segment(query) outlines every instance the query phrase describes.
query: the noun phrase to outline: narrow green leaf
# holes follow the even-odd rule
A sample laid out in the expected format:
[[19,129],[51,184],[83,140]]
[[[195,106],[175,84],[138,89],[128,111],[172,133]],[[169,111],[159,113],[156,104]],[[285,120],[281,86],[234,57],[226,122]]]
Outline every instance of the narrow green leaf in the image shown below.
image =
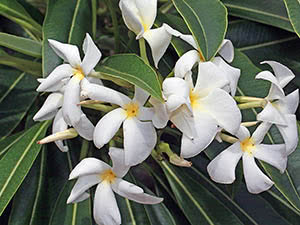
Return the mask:
[[24,117],[32,104],[35,100],[38,94],[35,90],[38,85],[38,82],[32,76],[25,73],[21,73],[18,71],[10,69],[0,69],[0,84],[1,82],[0,94],[0,140],[2,140],[7,136],[14,130]]
[[63,225],[61,224],[68,225],[92,225],[92,218],[91,201],[91,197],[86,200],[79,203],[71,204],[67,204],[67,199],[70,194],[70,193],[75,182],[69,182],[71,181],[67,182],[65,186],[61,192],[54,209],[50,219],[49,225]]
[[229,12],[229,14],[235,16],[262,23],[277,27],[288,31],[295,32],[289,20],[283,1],[275,0],[260,0],[242,1],[222,0]]
[[24,72],[29,73],[38,77],[40,77],[42,73],[42,67],[41,63],[16,57],[8,55],[9,56],[0,56],[0,64],[13,67]]
[[286,6],[290,20],[295,32],[296,32],[299,37],[300,37],[300,3],[298,0],[284,0],[284,2]]
[[41,50],[42,50],[42,46],[40,42],[34,41],[30,39],[4,33],[0,32],[0,46],[3,46],[14,50],[27,55],[35,57],[40,58],[42,57]]
[[77,45],[80,50],[86,33],[92,34],[92,15],[91,0],[71,0],[67,1],[63,0],[49,0],[43,27],[43,46],[42,50],[43,60],[43,77],[47,76],[55,67],[62,63],[62,60],[54,52],[51,48],[48,43],[48,39],[53,39],[65,43],[69,43]]
[[45,168],[46,164],[46,153],[45,149],[43,149],[34,163],[24,181],[18,190],[14,198],[11,212],[8,225],[39,225],[44,223],[44,212],[43,208],[44,206],[43,197],[46,190],[45,185],[46,172]]
[[160,164],[168,180],[178,202],[178,203],[189,220],[192,225],[207,224],[213,225],[214,224],[220,224],[224,225],[229,224],[242,224],[242,222],[221,202],[216,198],[204,187],[198,182],[190,176],[190,173],[186,173],[187,171],[175,167],[164,161],[163,160]]
[[11,150],[0,160],[0,172],[1,170],[0,179],[0,215],[1,215],[9,202],[23,181],[30,169],[38,154],[41,149],[41,145],[36,144],[37,140],[44,137],[46,130],[49,124],[48,120],[47,122],[42,123],[38,124],[30,129],[26,131],[25,135],[19,140],[19,142],[13,145]]
[[14,134],[0,141],[0,159],[5,155],[12,145],[13,145],[21,139],[24,135],[23,131],[18,133]]
[[181,15],[185,21],[197,44],[198,50],[204,59],[201,60],[209,60],[214,57],[218,50],[225,36],[226,31],[227,27],[227,11],[223,4],[218,0],[188,0],[190,1],[182,0],[172,0],[177,10]]
[[141,59],[141,58],[134,54],[121,54],[115,55],[106,58],[100,66],[97,66],[95,70],[100,72],[103,75],[124,80],[138,86],[146,91],[154,97],[162,101],[163,101],[160,83],[158,79],[154,70]]
[[0,15],[2,15],[24,27],[24,28],[29,30],[36,34],[39,37],[43,36],[42,35],[42,29],[41,25],[37,23],[23,7],[21,4],[20,4],[15,0],[1,0],[0,3]]
[[[267,96],[270,84],[262,80],[255,80],[254,78],[256,74],[260,71],[244,54],[236,50],[235,53],[235,58],[233,62],[233,66],[240,68],[242,72],[238,85],[238,93],[241,95],[260,97],[264,97]],[[278,170],[266,163],[260,162],[262,166],[267,174],[274,181],[276,189],[281,192],[284,197],[289,201],[291,205],[300,211],[300,198],[290,174],[289,169],[287,169],[282,175]],[[243,110],[243,119],[246,121],[252,121],[256,119],[257,111],[253,109],[254,110]],[[279,138],[282,137],[277,133],[271,132],[271,135],[268,136],[270,143],[277,143]]]

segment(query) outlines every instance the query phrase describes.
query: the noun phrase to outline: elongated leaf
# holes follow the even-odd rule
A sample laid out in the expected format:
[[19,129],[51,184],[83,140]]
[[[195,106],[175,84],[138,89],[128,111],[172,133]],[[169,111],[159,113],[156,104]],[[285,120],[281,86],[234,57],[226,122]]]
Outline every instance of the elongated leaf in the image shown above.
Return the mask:
[[0,69],[0,84],[1,82],[0,94],[0,140],[4,139],[7,136],[12,132],[24,117],[27,111],[35,100],[37,96],[35,89],[37,87],[38,83],[32,76],[15,70],[9,69]]
[[40,77],[42,73],[42,66],[40,63],[29,60],[24,59],[12,56],[0,56],[0,64],[10,66],[25,72],[28,73],[29,73],[38,77]]
[[109,76],[113,78],[117,78],[122,79],[131,83],[138,86],[146,91],[154,97],[162,101],[163,101],[160,84],[155,72],[152,68],[143,61],[143,59],[134,54],[120,54],[118,55],[114,55],[107,58],[100,66],[96,67],[97,72],[98,71],[105,76]]
[[[242,53],[235,51],[235,57],[233,65],[240,68],[242,72],[239,82],[239,87],[238,91],[240,95],[252,96],[261,97],[265,97],[268,92],[270,83],[259,80],[254,80],[255,76],[260,70],[252,64],[250,60]],[[290,173],[288,168],[283,175],[278,170],[268,164],[261,162],[261,164],[264,169],[274,182],[276,187],[282,194],[296,209],[300,210],[300,198],[295,186],[291,178]],[[256,110],[248,110],[243,112],[243,119],[247,121],[255,120],[257,112]],[[278,143],[278,138],[281,137],[276,134],[272,133],[269,137],[270,143]]]
[[73,204],[66,204],[68,196],[70,195],[71,190],[74,185],[74,184],[73,180],[72,182],[67,182],[65,186],[61,192],[59,197],[53,210],[53,213],[50,219],[49,225],[62,225],[60,224],[69,225],[92,225],[92,218],[91,201],[91,197],[86,200],[82,202]]
[[63,0],[49,0],[46,15],[44,22],[43,29],[43,52],[42,50],[43,58],[43,77],[47,76],[55,67],[62,63],[62,61],[54,52],[50,47],[48,43],[48,39],[53,39],[61,42],[75,44],[81,49],[82,44],[86,33],[92,34],[92,17],[91,0],[71,0],[67,1]]
[[1,0],[0,3],[0,14],[17,23],[27,29],[31,31],[40,37],[41,37],[42,32],[42,28],[40,24],[39,24],[34,20],[31,17],[23,7],[21,4],[20,4],[15,0]]
[[35,225],[44,224],[44,216],[43,207],[44,203],[42,199],[46,190],[45,189],[45,184],[46,172],[45,168],[46,164],[46,153],[45,149],[43,149],[34,163],[27,176],[15,195],[8,225],[25,225],[23,224],[31,225]]
[[230,224],[243,224],[223,203],[218,200],[206,189],[195,180],[191,178],[189,174],[182,170],[175,167],[164,161],[160,164],[164,172],[167,177],[169,182],[178,202],[178,203],[189,220],[191,224]]
[[227,27],[227,11],[223,4],[218,0],[188,0],[190,1],[182,0],[173,0],[174,5],[181,15],[185,21],[197,44],[198,49],[204,59],[205,60],[209,60],[214,57],[218,50],[224,38]]
[[286,6],[290,20],[295,32],[296,32],[299,37],[300,37],[300,3],[298,0],[284,0],[284,2]]
[[40,42],[34,41],[30,39],[26,38],[19,37],[17,36],[4,33],[0,32],[0,46],[3,46],[14,50],[27,55],[39,58],[43,57],[42,56],[42,46]]
[[28,130],[22,138],[17,143],[13,145],[11,150],[0,160],[0,172],[1,170],[0,179],[0,216],[23,181],[28,172],[36,158],[41,148],[41,145],[36,144],[37,140],[44,137],[47,128],[50,122],[44,122],[37,125]]
[[251,20],[270,25],[289,31],[293,32],[294,30],[289,20],[283,1],[273,0],[260,0],[242,1],[222,0],[229,12],[229,14],[235,16]]
[[18,132],[20,133],[17,133],[8,137],[7,137],[4,139],[0,141],[0,159],[5,155],[12,145],[13,145],[20,140],[21,137],[25,135],[24,134],[23,132]]

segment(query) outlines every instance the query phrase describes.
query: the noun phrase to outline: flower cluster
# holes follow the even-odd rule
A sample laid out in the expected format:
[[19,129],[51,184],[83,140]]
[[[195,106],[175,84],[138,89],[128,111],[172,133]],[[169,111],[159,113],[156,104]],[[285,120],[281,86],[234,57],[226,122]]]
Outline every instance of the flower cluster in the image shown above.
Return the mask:
[[[125,23],[129,29],[137,35],[137,39],[145,38],[151,48],[155,68],[167,49],[173,35],[179,38],[196,48],[181,55],[174,68],[174,77],[166,78],[162,84],[164,103],[160,102],[135,85],[133,99],[120,92],[104,86],[100,80],[93,78],[94,68],[101,58],[101,53],[87,33],[83,45],[85,56],[81,62],[78,47],[53,40],[49,40],[50,46],[65,62],[56,68],[44,79],[39,79],[40,85],[36,91],[51,93],[33,119],[40,121],[54,118],[52,133],[54,134],[39,142],[55,141],[60,150],[67,152],[68,148],[62,140],[74,137],[78,134],[87,140],[92,140],[97,148],[101,148],[112,140],[122,125],[123,149],[110,147],[109,152],[113,167],[95,158],[84,158],[71,172],[70,179],[78,179],[68,199],[68,203],[72,203],[82,201],[89,197],[87,190],[97,184],[94,202],[94,216],[97,223],[106,225],[121,224],[121,218],[113,192],[131,200],[145,204],[161,203],[162,199],[144,193],[142,189],[122,179],[131,167],[143,162],[150,154],[157,144],[156,128],[161,129],[167,126],[169,119],[182,133],[180,155],[181,159],[194,157],[207,148],[213,140],[225,141],[224,134],[231,136],[234,143],[211,161],[207,168],[209,175],[215,182],[229,184],[235,180],[235,167],[242,157],[245,182],[250,193],[259,193],[270,188],[274,184],[256,165],[255,158],[266,162],[284,172],[287,165],[287,156],[295,150],[298,142],[298,137],[295,113],[299,99],[298,89],[286,96],[283,89],[294,77],[293,73],[286,67],[276,62],[270,61],[262,62],[271,65],[275,75],[268,71],[260,72],[255,78],[271,82],[269,94],[264,98],[248,97],[241,101],[250,105],[259,102],[264,108],[256,117],[260,124],[252,135],[244,125],[240,109],[234,98],[241,70],[230,65],[234,57],[234,49],[230,40],[224,40],[219,49],[218,55],[210,61],[203,61],[192,35],[183,34],[164,24],[159,28],[151,29],[156,16],[157,0],[121,0],[119,4]],[[95,127],[81,109],[80,102],[86,99],[94,100],[119,106],[115,107],[101,118]],[[278,128],[284,140],[283,144],[266,145],[262,143],[265,136],[273,124]],[[192,71],[194,67],[198,70],[195,82]]]

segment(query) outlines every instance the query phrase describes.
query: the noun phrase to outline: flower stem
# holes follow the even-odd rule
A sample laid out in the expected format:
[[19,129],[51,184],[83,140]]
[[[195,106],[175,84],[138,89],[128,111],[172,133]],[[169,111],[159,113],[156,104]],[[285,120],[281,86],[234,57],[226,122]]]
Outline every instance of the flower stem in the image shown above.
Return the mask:
[[239,109],[244,109],[255,108],[259,107],[263,108],[266,104],[266,100],[263,99],[263,100],[256,101],[244,103],[238,104]]
[[145,43],[145,39],[144,38],[140,38],[139,40],[140,54],[142,58],[146,63],[146,64],[150,65],[149,61],[147,57],[146,47]]
[[261,101],[265,99],[261,98],[253,97],[243,96],[235,96],[234,98],[237,102],[241,103],[245,103],[257,101]]
[[83,139],[83,140],[80,153],[80,157],[79,159],[81,160],[85,158],[88,154],[89,146],[89,142],[87,140]]
[[112,20],[113,28],[114,32],[115,44],[115,53],[118,53],[120,50],[120,36],[118,22],[116,12],[113,5],[112,4],[113,1],[109,0],[105,0],[106,3],[110,12]]

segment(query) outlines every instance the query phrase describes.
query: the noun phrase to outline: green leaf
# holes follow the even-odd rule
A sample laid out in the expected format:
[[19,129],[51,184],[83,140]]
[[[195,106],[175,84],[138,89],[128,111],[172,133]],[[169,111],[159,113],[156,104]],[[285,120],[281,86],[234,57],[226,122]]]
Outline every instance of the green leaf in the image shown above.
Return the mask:
[[5,155],[12,145],[13,145],[21,139],[24,135],[23,131],[18,133],[14,134],[0,141],[0,159]]
[[295,32],[289,20],[283,1],[275,0],[260,0],[242,1],[222,0],[228,10],[229,14],[235,16],[262,23],[274,26],[288,31]]
[[35,90],[38,84],[38,83],[32,76],[25,73],[21,73],[18,71],[10,69],[0,69],[0,84],[1,82],[0,94],[0,140],[2,140],[7,136],[14,130],[24,117],[32,104],[35,100],[38,94]]
[[47,128],[49,124],[48,120],[47,122],[42,123],[38,124],[30,129],[26,131],[25,135],[15,144],[11,148],[7,154],[0,160],[0,172],[1,170],[0,179],[0,215],[1,215],[9,202],[23,181],[30,169],[37,156],[41,149],[41,145],[35,143],[44,136]]
[[198,50],[204,59],[208,61],[215,56],[225,36],[226,31],[227,27],[227,11],[223,4],[218,0],[188,0],[190,1],[182,0],[172,0],[177,10],[181,15],[185,21],[197,44]]
[[243,224],[223,203],[216,198],[203,186],[196,180],[191,177],[190,174],[192,172],[187,173],[187,170],[182,170],[182,168],[178,168],[171,165],[165,161],[162,160],[160,164],[168,180],[177,200],[179,205],[182,209],[189,221],[192,225],[207,224]]
[[69,196],[73,186],[75,182],[69,182],[71,181],[67,182],[65,186],[61,192],[53,210],[52,213],[49,223],[49,225],[63,225],[61,224],[68,225],[92,225],[92,218],[91,201],[91,197],[86,200],[79,203],[71,204],[66,204],[68,196]]
[[297,0],[284,0],[284,2],[286,6],[288,13],[289,18],[294,29],[294,30],[300,38],[300,21],[299,23],[300,17],[300,2]]
[[11,212],[8,225],[25,225],[23,224],[32,225],[37,225],[44,224],[44,212],[43,208],[44,206],[43,197],[46,191],[45,187],[46,169],[45,171],[46,161],[46,153],[45,149],[43,149],[34,163],[24,181],[18,190],[14,198]]
[[37,23],[23,7],[21,4],[20,4],[15,0],[1,0],[0,3],[0,15],[4,16],[13,21],[17,23],[26,29],[30,30],[32,32],[39,37],[43,36],[42,35],[42,29],[41,25]]
[[[264,97],[267,96],[270,84],[262,80],[255,80],[254,78],[256,74],[260,71],[244,54],[236,50],[235,53],[235,58],[232,64],[234,66],[240,68],[242,72],[240,78],[238,85],[238,93],[241,95],[260,97]],[[282,175],[278,170],[266,163],[260,162],[265,171],[267,175],[271,177],[277,190],[288,200],[291,205],[300,211],[300,198],[293,181],[290,175],[289,169],[287,169]],[[257,111],[253,109],[251,110],[243,110],[243,121],[251,121],[256,119]],[[282,138],[277,131],[277,133],[271,132],[271,135],[268,135],[269,141],[271,143],[277,143]]]
[[43,57],[42,56],[42,46],[40,42],[34,41],[30,39],[16,36],[5,33],[0,32],[0,46],[3,46],[14,50],[27,55],[39,58]]
[[154,70],[148,65],[143,61],[143,59],[134,54],[120,54],[107,57],[100,66],[97,66],[95,70],[98,71],[103,75],[124,80],[138,86],[146,91],[154,97],[162,101],[163,101],[160,83],[158,79]]
[[62,59],[58,56],[55,53],[51,48],[48,43],[48,39],[53,39],[65,43],[69,43],[77,45],[80,50],[86,33],[92,34],[92,17],[91,0],[49,0],[43,27],[43,48],[42,52],[43,58],[43,77],[47,76],[55,67],[62,63]]
[[42,73],[42,67],[41,63],[16,57],[8,55],[9,56],[0,56],[0,64],[13,67],[24,72],[29,73],[38,77],[40,77]]

